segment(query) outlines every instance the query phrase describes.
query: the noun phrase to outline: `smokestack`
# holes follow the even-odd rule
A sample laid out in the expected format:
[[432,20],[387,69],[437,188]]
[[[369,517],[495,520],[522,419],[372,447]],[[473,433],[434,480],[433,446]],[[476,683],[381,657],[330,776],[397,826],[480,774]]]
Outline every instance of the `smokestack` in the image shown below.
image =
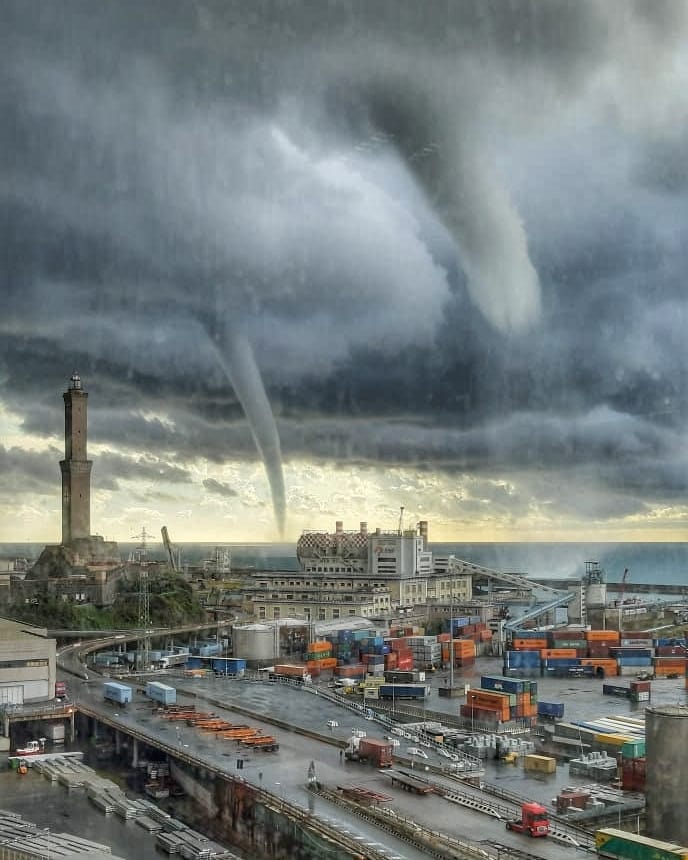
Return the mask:
[[362,521],[361,523],[360,521],[360,534],[363,536],[367,536],[368,532],[367,522]]
[[419,521],[419,531],[420,535],[423,540],[423,549],[427,551],[428,541],[428,521]]
[[343,528],[343,521],[336,521],[335,528],[334,544],[335,548],[335,552],[337,556],[341,556],[344,541]]

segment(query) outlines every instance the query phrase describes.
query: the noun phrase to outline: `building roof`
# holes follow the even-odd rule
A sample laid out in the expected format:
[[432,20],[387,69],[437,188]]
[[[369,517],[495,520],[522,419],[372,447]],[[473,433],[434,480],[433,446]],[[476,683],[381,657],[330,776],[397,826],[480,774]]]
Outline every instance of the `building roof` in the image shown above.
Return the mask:
[[47,629],[35,627],[24,622],[17,622],[0,616],[0,639],[4,640],[25,639],[38,636],[43,638],[47,638]]

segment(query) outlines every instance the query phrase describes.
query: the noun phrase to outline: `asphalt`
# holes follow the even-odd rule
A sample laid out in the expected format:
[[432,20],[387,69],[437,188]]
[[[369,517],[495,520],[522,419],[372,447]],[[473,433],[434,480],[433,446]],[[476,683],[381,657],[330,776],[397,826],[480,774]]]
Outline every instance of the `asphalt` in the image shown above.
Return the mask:
[[[494,840],[551,860],[570,857],[571,849],[549,840],[526,840],[523,836],[506,832],[503,819],[475,812],[433,796],[419,797],[392,787],[389,774],[342,758],[338,746],[268,723],[269,717],[343,744],[355,728],[373,737],[383,737],[388,729],[299,688],[254,681],[221,678],[185,679],[168,677],[165,682],[176,686],[182,702],[184,690],[197,708],[211,710],[235,722],[247,722],[278,738],[280,752],[243,754],[234,742],[217,740],[188,726],[178,727],[152,715],[149,702],[141,695],[124,711],[102,703],[102,682],[75,683],[76,695],[116,719],[157,737],[263,788],[388,848],[390,855],[414,860],[425,855],[367,825],[346,815],[342,810],[311,794],[305,787],[309,765],[313,761],[318,779],[330,787],[355,784],[387,794],[395,814],[415,820],[427,827],[480,846],[484,840]],[[541,700],[564,702],[566,720],[588,720],[601,715],[635,713],[643,708],[624,700],[602,696],[602,680],[540,678],[538,695]],[[544,777],[525,772],[519,762],[512,766],[487,760],[484,780],[549,806],[561,787],[589,785],[590,781],[570,776],[567,765],[559,764],[555,774]],[[651,704],[684,703],[686,699],[683,679],[653,681]],[[483,659],[470,671],[455,676],[455,684],[479,685],[480,675],[501,674],[501,660]],[[434,675],[428,709],[456,714],[463,699],[439,698],[436,688],[446,680]],[[230,710],[235,706],[251,710],[255,717],[249,719]],[[447,763],[429,750],[427,764]],[[415,765],[423,773],[425,762]],[[204,698],[214,703],[203,705]]]

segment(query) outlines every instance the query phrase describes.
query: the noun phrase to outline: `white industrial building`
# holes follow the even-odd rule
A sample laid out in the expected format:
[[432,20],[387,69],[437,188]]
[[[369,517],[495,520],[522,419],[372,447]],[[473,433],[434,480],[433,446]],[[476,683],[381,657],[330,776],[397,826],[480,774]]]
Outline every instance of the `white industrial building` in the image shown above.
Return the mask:
[[47,630],[0,617],[0,709],[6,704],[21,704],[49,699],[54,697],[56,674],[56,640],[48,637]]
[[304,531],[297,544],[297,556],[301,571],[262,571],[253,577],[253,585],[246,590],[248,608],[258,620],[271,620],[297,615],[307,621],[335,621],[349,617],[383,618],[399,611],[430,604],[459,604],[472,598],[472,574],[463,567],[455,567],[451,558],[434,559],[428,545],[428,523],[422,521],[414,528],[386,531],[379,529],[369,533],[364,521],[357,531],[345,531],[342,522],[338,520],[334,532]]

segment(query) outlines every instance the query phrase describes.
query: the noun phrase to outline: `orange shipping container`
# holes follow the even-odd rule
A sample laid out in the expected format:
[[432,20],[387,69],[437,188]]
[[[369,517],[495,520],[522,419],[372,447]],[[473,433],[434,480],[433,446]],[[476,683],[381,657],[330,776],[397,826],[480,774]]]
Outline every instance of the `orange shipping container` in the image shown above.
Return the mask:
[[653,663],[654,672],[658,675],[681,674],[685,674],[686,670],[686,659],[682,658],[676,658],[669,660],[668,659],[656,658]]
[[476,652],[474,640],[469,639],[454,639],[453,644],[454,654],[460,654],[463,656],[474,656]]
[[592,666],[596,669],[599,668],[603,670],[606,676],[614,676],[618,675],[618,665],[615,659],[611,658],[594,658],[581,658],[580,663],[583,666]]
[[313,653],[325,651],[331,651],[333,645],[328,641],[324,640],[320,640],[309,643],[307,647],[307,651]]
[[513,639],[513,646],[514,650],[539,650],[546,649],[548,644],[546,639]]
[[578,656],[577,649],[571,648],[549,649],[545,648],[540,650],[540,656],[542,659],[551,658],[575,658]]
[[[274,666],[274,673],[276,674],[294,677],[302,677],[306,671],[305,665],[289,664],[279,664]],[[336,659],[335,664],[336,666]]]
[[320,661],[320,665],[321,669],[325,670],[334,669],[337,665],[337,658],[325,658]]
[[590,642],[604,642],[609,644],[618,643],[620,640],[620,636],[619,631],[611,630],[590,630],[585,633],[586,640]]

